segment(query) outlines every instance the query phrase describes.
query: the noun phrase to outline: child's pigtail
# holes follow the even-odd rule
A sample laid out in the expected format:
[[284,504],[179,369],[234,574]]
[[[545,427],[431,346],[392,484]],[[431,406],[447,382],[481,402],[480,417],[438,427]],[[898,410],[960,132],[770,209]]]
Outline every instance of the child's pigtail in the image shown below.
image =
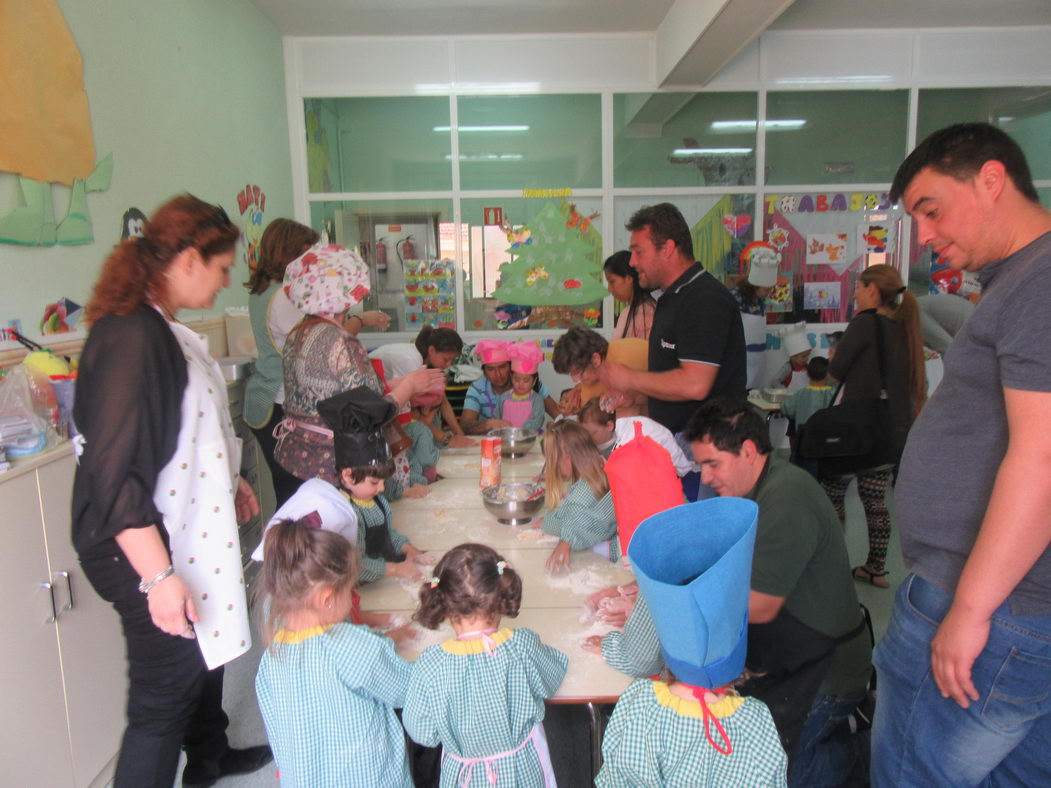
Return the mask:
[[[521,578],[513,568],[507,566],[499,574],[498,587],[499,611],[500,615],[512,618],[517,617],[520,609],[522,592],[522,583]],[[499,563],[505,563],[502,559]]]
[[420,605],[413,615],[413,619],[428,629],[437,629],[448,616],[448,608],[446,596],[441,588],[439,575],[434,575],[422,584],[419,592]]

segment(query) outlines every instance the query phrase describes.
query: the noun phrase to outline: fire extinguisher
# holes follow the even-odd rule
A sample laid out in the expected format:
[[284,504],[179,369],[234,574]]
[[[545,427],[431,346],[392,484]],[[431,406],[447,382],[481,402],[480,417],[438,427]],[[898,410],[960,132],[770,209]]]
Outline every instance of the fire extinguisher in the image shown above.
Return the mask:
[[417,259],[412,239],[414,236],[410,235],[396,245],[396,251],[400,261],[404,268],[404,261]]
[[387,271],[387,248],[385,242],[385,238],[380,238],[375,245],[375,255],[376,271]]

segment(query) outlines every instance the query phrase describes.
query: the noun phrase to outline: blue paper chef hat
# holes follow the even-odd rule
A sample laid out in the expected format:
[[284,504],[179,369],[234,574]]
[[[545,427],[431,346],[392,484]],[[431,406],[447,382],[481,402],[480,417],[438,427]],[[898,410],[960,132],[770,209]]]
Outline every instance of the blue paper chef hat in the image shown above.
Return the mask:
[[679,680],[698,687],[715,688],[728,684],[742,674],[747,647],[747,623],[750,576],[758,513],[757,503],[743,498],[721,497],[675,507],[645,519],[633,534],[628,550],[641,591],[655,622],[666,664]]

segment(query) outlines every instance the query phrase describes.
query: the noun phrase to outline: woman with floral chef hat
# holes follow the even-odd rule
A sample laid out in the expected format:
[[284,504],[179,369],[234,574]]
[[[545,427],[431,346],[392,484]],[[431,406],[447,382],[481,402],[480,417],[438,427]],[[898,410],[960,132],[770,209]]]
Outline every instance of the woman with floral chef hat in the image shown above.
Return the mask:
[[[362,385],[383,396],[384,387],[359,339],[346,329],[347,313],[369,294],[368,267],[354,251],[338,246],[319,243],[288,265],[283,285],[289,300],[307,316],[289,333],[284,350],[285,420],[281,423],[275,458],[286,470],[303,480],[319,477],[334,484],[336,480],[332,432],[317,413],[317,402]],[[400,378],[387,395],[400,409],[413,395],[440,384],[443,372],[421,366]]]

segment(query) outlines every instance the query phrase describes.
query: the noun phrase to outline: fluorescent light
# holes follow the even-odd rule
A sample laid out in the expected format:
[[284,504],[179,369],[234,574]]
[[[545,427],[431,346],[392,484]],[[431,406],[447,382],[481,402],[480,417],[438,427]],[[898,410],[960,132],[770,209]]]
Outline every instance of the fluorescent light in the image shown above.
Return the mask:
[[[466,126],[462,125],[458,127],[458,131],[463,132],[522,132],[531,130],[529,125],[503,125],[481,126]],[[450,132],[451,126],[435,126],[432,131],[439,132]]]
[[672,155],[677,156],[716,155],[744,155],[752,152],[753,148],[680,148],[673,150]]
[[[714,131],[752,131],[756,129],[757,121],[753,120],[734,120],[732,121],[716,121],[711,123],[710,128]],[[784,120],[767,120],[763,123],[766,129],[793,129],[803,127],[806,123],[806,119],[788,119]]]
[[[507,153],[503,154],[459,154],[459,161],[515,161],[524,159],[523,154],[513,153]],[[452,160],[452,154],[446,154],[444,158],[450,161]]]

